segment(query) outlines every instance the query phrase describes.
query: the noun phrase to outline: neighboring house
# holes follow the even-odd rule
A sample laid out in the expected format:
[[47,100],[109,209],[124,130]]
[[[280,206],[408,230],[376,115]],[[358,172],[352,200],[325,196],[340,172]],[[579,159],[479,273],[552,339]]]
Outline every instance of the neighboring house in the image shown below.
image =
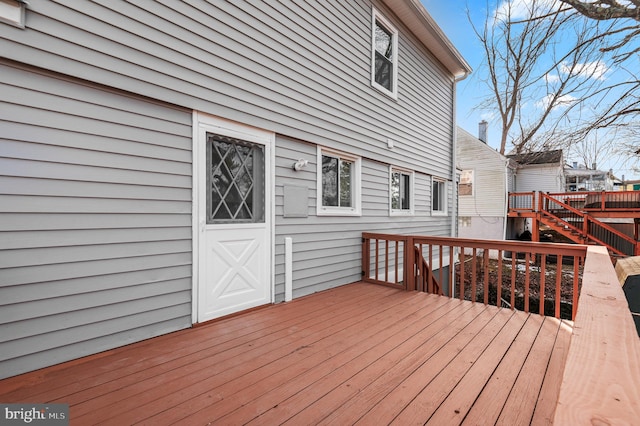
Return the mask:
[[489,146],[482,139],[482,128],[479,139],[458,126],[457,141],[457,163],[461,173],[458,193],[459,197],[459,226],[458,233],[460,238],[491,239],[504,239],[507,225],[508,192],[512,191],[515,163]]
[[564,170],[565,180],[565,192],[580,191],[611,191],[618,190],[620,186],[620,182],[615,177],[611,171],[604,171],[598,170],[594,167],[590,169],[585,166],[579,166],[575,161],[571,166],[566,165]]
[[[516,174],[514,188],[511,192],[517,192],[521,193],[541,191],[553,193],[564,192],[564,184],[565,184],[563,150],[553,150],[551,151],[545,151],[507,155],[508,158],[516,163]],[[535,232],[535,225],[531,218],[508,218],[507,224],[506,239],[529,239],[531,232]]]
[[515,191],[520,192],[529,192],[536,191],[556,193],[565,191],[564,162],[562,150],[553,150],[520,154],[515,154],[506,156],[519,164],[517,166]]
[[622,184],[620,188],[620,190],[625,191],[640,191],[640,180],[625,180]]
[[5,0],[0,23],[0,225],[0,377],[10,376],[184,328],[250,308],[308,294],[361,279],[361,235],[362,231],[449,236],[455,234],[455,84],[471,70],[418,0],[323,2],[70,2]]

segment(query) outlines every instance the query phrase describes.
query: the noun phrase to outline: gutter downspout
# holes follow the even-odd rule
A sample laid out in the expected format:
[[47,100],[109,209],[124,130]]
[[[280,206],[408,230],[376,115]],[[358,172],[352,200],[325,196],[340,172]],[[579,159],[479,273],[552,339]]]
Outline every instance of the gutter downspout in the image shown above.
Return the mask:
[[503,240],[506,240],[507,223],[509,204],[509,160],[507,159],[505,163],[505,209],[503,219]]
[[[452,152],[451,156],[452,178],[452,190],[455,197],[452,208],[451,227],[451,237],[457,237],[456,224],[458,212],[458,189],[456,186],[456,175],[457,167],[456,160],[457,138],[457,117],[456,113],[457,105],[457,79],[454,77],[452,84]],[[451,279],[449,283],[450,293],[450,298],[455,298],[455,281],[454,254],[456,249],[454,248],[449,254],[450,259],[449,260],[450,275]]]
[[[454,78],[452,82],[452,145],[451,162],[452,191],[455,196],[455,200],[452,207],[451,220],[451,237],[457,237],[458,203],[458,189],[456,184],[457,178],[457,165],[456,163],[457,159],[456,155],[457,143],[457,116],[456,112],[457,108],[457,83],[467,77],[468,73],[462,75]],[[449,264],[451,280],[449,284],[451,298],[455,298],[455,274],[454,264],[455,254],[455,247],[453,253],[449,253]]]
[[[451,183],[453,186],[453,193],[455,196],[455,201],[451,209],[451,236],[454,238],[458,236],[456,231],[458,223],[458,187],[456,183],[457,178],[456,171],[458,168],[456,162],[456,149],[458,137],[458,120],[456,112],[458,105],[457,101],[458,97],[458,83],[466,78],[471,72],[471,67],[462,74],[453,76],[451,95],[452,95],[451,110],[452,141],[451,142]],[[456,297],[455,279],[454,256],[456,250],[454,247],[453,253],[449,253],[449,265],[451,281],[449,284],[451,299]]]
[[458,190],[455,185],[457,177],[457,165],[456,163],[457,159],[456,155],[457,143],[457,116],[456,112],[457,106],[457,79],[454,78],[452,86],[452,149],[451,158],[452,176],[451,174],[453,188],[452,189],[455,196],[455,201],[452,206],[451,225],[451,237],[457,237],[456,225],[458,210]]

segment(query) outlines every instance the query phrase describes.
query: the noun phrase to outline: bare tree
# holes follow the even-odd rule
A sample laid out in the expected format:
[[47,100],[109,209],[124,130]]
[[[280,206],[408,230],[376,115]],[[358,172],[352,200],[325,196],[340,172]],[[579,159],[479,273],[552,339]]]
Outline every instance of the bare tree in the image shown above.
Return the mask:
[[594,133],[591,137],[584,138],[572,145],[568,154],[571,158],[576,159],[583,164],[587,168],[596,169],[606,159],[611,168],[619,165],[620,160],[617,155],[615,142],[616,132],[602,132],[603,134]]
[[[567,133],[567,126],[575,127],[583,121],[582,101],[587,97],[597,97],[602,85],[602,76],[607,70],[598,39],[598,25],[590,24],[558,3],[545,0],[532,0],[518,3],[504,1],[494,13],[488,12],[483,28],[473,28],[485,51],[486,78],[482,81],[491,89],[491,95],[484,100],[480,108],[498,112],[501,125],[500,153],[505,154],[509,142],[516,153],[563,148],[560,133]],[[570,31],[576,41],[568,48],[563,48],[560,37],[566,37]]]
[[578,0],[559,0],[572,7],[585,16],[592,19],[603,20],[626,18],[632,19],[640,21],[640,0],[634,0],[619,1],[615,0],[585,1]]
[[640,22],[640,0],[606,0],[592,1],[570,0],[559,0],[591,20],[613,22],[615,26],[610,31],[602,32],[600,36],[602,43],[601,51],[613,53],[613,65],[622,70],[627,70],[627,78],[602,88],[594,96],[613,92],[617,94],[612,101],[603,105],[603,107],[583,129],[573,135],[573,140],[583,140],[592,133],[597,132],[601,129],[614,129],[617,134],[614,151],[627,157],[625,164],[630,164],[633,169],[638,170],[637,166],[640,161],[640,145],[639,141],[640,131],[640,79],[638,75],[638,68],[640,56],[640,25],[633,22]]

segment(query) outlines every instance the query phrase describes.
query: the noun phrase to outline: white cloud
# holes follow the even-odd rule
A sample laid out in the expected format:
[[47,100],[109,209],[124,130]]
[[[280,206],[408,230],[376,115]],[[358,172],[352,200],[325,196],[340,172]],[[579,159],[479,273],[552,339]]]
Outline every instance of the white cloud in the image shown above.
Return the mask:
[[[557,99],[555,104],[552,109],[554,110],[560,107],[572,104],[574,102],[578,99],[570,95],[563,95]],[[554,94],[549,94],[536,103],[536,107],[544,109],[548,108],[553,99]]]
[[560,81],[560,76],[555,74],[547,74],[545,77],[547,83],[554,83]]
[[585,78],[591,78],[601,80],[605,80],[607,72],[611,69],[604,62],[599,60],[599,61],[584,63],[575,64],[572,71],[571,65],[567,63],[563,63],[561,67],[561,72],[567,75],[572,72],[574,74],[581,76]]
[[604,61],[594,61],[596,62],[580,63],[572,67],[570,63],[564,62],[560,65],[559,74],[546,74],[544,77],[547,83],[558,83],[561,79],[561,75],[565,77],[571,73],[574,76],[581,77],[587,79],[595,79],[604,81],[607,77],[607,75],[610,70],[609,66]]
[[[505,18],[507,17],[510,9],[511,20],[519,20],[529,18],[531,14],[531,10],[534,2],[531,0],[503,0],[496,9],[494,16],[496,17]],[[548,11],[558,7],[560,3],[559,0],[536,0],[535,4],[537,11]]]

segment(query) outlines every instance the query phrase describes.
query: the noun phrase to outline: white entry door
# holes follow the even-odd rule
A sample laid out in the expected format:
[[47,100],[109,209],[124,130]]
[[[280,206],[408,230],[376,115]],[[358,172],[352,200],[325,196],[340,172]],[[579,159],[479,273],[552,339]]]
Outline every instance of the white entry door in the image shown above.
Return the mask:
[[213,125],[199,123],[199,157],[196,161],[200,162],[199,201],[199,246],[197,290],[198,305],[197,320],[202,322],[271,302],[271,206],[270,159],[273,137],[271,133],[222,121]]

